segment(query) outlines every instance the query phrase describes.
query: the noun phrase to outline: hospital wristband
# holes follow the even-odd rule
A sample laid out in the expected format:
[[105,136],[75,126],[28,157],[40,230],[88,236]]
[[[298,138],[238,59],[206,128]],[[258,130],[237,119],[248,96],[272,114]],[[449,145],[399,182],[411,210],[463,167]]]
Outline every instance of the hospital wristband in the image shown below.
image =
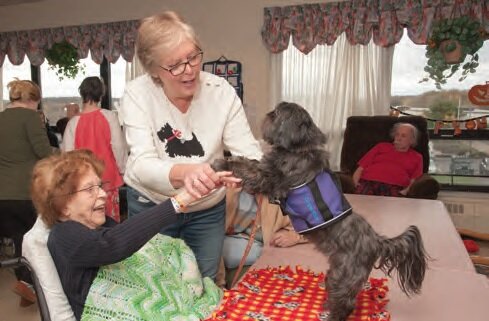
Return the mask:
[[176,213],[181,213],[185,207],[185,204],[178,199],[178,196],[175,196],[170,198],[171,201]]

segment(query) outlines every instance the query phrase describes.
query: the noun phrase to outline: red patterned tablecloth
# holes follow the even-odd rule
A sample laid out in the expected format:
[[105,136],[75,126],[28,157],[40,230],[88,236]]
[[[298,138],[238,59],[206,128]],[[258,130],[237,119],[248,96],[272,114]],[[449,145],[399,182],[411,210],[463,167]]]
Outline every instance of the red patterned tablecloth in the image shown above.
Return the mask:
[[[324,288],[325,275],[304,270],[297,266],[295,271],[288,266],[249,271],[233,290],[226,290],[221,304],[207,321],[223,320],[238,321],[248,320],[265,321],[316,321],[327,320],[327,313],[322,306],[327,299],[327,294]],[[387,302],[386,296],[388,289],[385,278],[377,279],[371,278],[357,297],[357,307],[347,321],[390,321],[390,314],[384,309]]]

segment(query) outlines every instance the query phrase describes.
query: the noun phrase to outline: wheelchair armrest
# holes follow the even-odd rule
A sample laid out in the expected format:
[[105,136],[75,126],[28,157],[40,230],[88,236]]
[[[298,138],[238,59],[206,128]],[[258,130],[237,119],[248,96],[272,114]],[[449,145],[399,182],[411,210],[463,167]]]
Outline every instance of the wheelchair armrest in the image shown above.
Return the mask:
[[336,172],[336,174],[339,179],[343,193],[348,193],[352,194],[355,193],[355,186],[353,182],[353,179],[351,174],[346,172]]
[[0,268],[16,268],[25,265],[26,260],[22,257],[18,257],[16,258],[9,259],[1,261],[0,262]]
[[406,196],[410,198],[431,199],[437,199],[438,193],[440,189],[440,185],[433,177],[428,174],[424,174],[414,181],[409,190]]

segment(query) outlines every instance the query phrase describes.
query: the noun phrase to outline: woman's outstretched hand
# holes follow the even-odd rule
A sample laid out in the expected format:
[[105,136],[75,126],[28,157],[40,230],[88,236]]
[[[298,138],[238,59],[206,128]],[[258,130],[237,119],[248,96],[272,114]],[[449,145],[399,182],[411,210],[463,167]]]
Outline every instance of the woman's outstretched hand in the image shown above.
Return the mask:
[[232,176],[232,172],[227,171],[215,172],[208,163],[202,164],[192,164],[190,168],[185,172],[183,180],[184,186],[188,193],[196,199],[198,199],[215,189],[223,185],[227,187],[235,186],[241,182],[241,180]]
[[[192,193],[186,188],[174,196],[172,201],[175,207],[179,211],[186,207],[193,202],[208,194],[211,190],[206,189],[206,193]],[[225,186],[229,187],[230,186],[235,186],[241,182],[241,179],[232,176],[232,172],[226,171],[218,172],[215,173],[219,179],[215,185],[216,187]]]

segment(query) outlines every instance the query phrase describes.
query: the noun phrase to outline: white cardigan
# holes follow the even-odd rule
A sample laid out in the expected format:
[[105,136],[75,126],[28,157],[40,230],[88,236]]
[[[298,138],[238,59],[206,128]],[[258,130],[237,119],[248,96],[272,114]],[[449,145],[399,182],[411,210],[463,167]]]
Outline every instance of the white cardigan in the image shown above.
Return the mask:
[[[225,79],[202,71],[200,75],[200,85],[187,112],[183,115],[167,98],[161,86],[155,84],[148,74],[139,77],[127,84],[122,100],[120,111],[130,153],[124,178],[126,183],[156,203],[163,201],[179,192],[170,183],[169,174],[173,165],[180,163],[211,163],[214,159],[223,157],[223,151],[228,150],[234,155],[240,155],[259,160],[262,154],[259,144],[252,134],[241,102],[234,89]],[[189,207],[186,211],[191,212],[212,207],[224,198],[225,190],[221,188],[203,198]],[[191,140],[202,147],[203,154],[196,153],[185,155],[173,155],[167,151],[175,144]],[[162,135],[163,128],[168,126],[182,134],[176,138]]]

